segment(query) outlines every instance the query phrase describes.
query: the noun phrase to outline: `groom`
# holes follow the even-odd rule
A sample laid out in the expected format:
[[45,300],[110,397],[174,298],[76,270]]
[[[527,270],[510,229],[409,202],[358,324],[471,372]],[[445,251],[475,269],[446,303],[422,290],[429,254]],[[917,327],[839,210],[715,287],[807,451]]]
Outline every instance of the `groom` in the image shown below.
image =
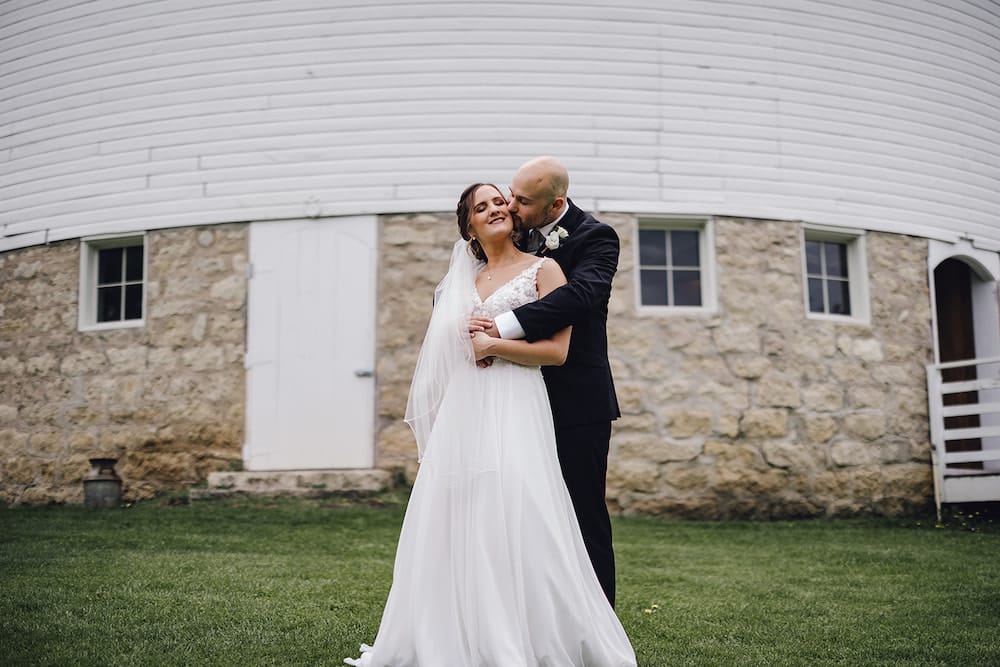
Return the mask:
[[509,211],[520,229],[528,230],[527,251],[553,258],[560,265],[569,282],[544,298],[497,316],[494,321],[478,318],[470,321],[470,328],[504,338],[546,339],[567,326],[573,326],[567,361],[561,366],[542,367],[553,415],[559,461],[594,570],[612,607],[615,600],[615,573],[611,526],[605,499],[606,472],[612,421],[620,416],[607,353],[607,318],[612,279],[618,267],[619,240],[615,230],[578,208],[567,198],[568,173],[561,163],[553,157],[537,157],[520,166],[510,185]]

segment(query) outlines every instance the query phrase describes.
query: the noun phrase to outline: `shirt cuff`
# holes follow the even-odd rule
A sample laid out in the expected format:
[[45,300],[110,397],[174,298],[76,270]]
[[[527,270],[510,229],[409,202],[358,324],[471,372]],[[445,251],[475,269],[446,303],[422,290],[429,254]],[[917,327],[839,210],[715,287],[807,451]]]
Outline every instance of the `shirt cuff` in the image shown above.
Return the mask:
[[494,318],[494,321],[501,338],[511,340],[525,338],[525,333],[520,323],[512,311],[507,311]]

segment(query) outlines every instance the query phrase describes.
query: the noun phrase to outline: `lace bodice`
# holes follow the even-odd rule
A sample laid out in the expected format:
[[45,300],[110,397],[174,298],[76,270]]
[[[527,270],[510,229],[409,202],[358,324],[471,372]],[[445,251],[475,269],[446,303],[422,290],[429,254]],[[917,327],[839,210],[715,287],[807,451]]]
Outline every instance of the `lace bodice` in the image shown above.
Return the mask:
[[484,300],[480,299],[478,292],[473,285],[474,299],[473,316],[493,318],[500,314],[514,309],[520,306],[538,300],[536,277],[538,269],[546,258],[540,258],[512,279],[501,286]]

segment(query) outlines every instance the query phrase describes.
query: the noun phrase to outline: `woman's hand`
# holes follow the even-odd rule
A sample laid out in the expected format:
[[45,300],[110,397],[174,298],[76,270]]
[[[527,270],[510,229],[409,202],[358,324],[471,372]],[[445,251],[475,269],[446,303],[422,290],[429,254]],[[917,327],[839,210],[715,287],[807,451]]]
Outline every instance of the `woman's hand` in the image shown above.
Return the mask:
[[482,331],[478,331],[471,334],[473,347],[477,363],[493,355],[493,346],[495,339]]

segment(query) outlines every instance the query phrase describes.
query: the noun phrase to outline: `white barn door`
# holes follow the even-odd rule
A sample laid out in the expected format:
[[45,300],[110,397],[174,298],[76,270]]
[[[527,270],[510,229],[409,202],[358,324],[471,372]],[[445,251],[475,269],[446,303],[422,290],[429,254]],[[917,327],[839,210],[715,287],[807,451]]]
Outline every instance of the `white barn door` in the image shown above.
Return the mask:
[[248,293],[246,439],[243,462],[249,471],[372,467],[374,455],[374,397],[376,219],[371,216],[332,219],[252,223],[250,233],[250,277]]

